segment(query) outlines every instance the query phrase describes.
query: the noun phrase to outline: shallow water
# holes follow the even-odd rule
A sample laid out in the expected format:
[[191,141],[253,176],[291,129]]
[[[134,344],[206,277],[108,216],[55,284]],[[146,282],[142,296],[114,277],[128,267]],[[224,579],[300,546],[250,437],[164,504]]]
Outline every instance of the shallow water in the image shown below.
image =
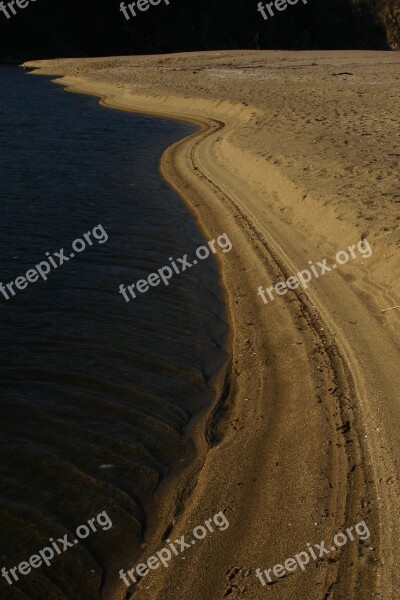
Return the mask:
[[167,146],[195,130],[192,126],[167,120],[144,117],[98,107],[96,98],[67,93],[46,78],[27,75],[15,67],[0,67],[1,274],[0,281],[7,284],[61,248],[70,249],[72,242],[101,223],[109,240],[94,244],[49,273],[47,281],[36,281],[7,300],[0,294],[2,352],[0,357],[2,434],[1,439],[1,565],[10,569],[48,545],[48,538],[58,538],[106,510],[114,526],[102,528],[55,558],[50,566],[34,569],[11,585],[1,578],[0,598],[98,598],[105,571],[121,557],[138,549],[147,519],[152,517],[149,500],[158,483],[188,453],[181,437],[190,418],[214,398],[209,379],[227,359],[224,348],[227,332],[222,293],[217,269],[213,256],[172,279],[170,285],[156,287],[127,304],[118,292],[119,284],[130,284],[169,263],[169,258],[191,254],[204,240],[191,214],[157,172],[160,155]]

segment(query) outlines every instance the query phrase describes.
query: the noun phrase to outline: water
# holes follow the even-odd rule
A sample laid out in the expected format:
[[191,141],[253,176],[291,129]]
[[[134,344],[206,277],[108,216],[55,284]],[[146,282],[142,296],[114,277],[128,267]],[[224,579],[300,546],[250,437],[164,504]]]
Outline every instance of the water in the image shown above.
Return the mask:
[[191,417],[210,403],[214,395],[210,380],[227,358],[224,350],[227,328],[217,267],[212,257],[173,279],[168,287],[158,285],[128,304],[117,291],[121,283],[130,284],[169,263],[168,258],[192,254],[204,241],[191,214],[158,173],[159,156],[167,146],[195,130],[190,125],[129,114],[99,107],[95,98],[67,93],[46,78],[26,75],[16,67],[0,67],[0,93],[1,259],[0,282],[9,283],[63,247],[68,257],[73,241],[100,224],[109,238],[103,243],[97,242],[49,273],[47,281],[33,282],[8,300],[0,294],[2,352],[0,357],[2,426],[0,567],[12,568],[68,532],[71,540],[77,527],[105,510],[114,525],[110,529],[105,525],[53,559],[50,566],[36,568],[10,585],[1,577],[0,598],[98,599],[107,573],[120,557],[139,548],[148,518],[152,519],[151,498],[158,484],[190,451],[181,439]]

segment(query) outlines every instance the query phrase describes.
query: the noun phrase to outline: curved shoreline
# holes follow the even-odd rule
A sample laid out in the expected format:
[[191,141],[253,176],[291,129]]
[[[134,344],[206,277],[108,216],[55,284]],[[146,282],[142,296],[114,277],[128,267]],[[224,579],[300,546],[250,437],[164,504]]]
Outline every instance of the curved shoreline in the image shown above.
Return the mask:
[[[222,540],[211,540],[209,549],[196,548],[197,574],[207,558],[216,562],[206,566],[209,581],[203,583],[208,591],[219,590],[223,594],[232,588],[228,564],[243,564],[233,577],[244,582],[250,590],[260,590],[251,568],[271,566],[282,559],[282,547],[288,548],[287,556],[300,549],[306,541],[329,540],[337,531],[364,518],[375,535],[375,546],[385,526],[381,519],[386,510],[376,500],[379,465],[376,456],[370,454],[377,442],[372,439],[369,449],[365,447],[363,419],[369,408],[361,400],[366,394],[359,371],[349,370],[353,358],[345,339],[338,336],[335,326],[320,300],[302,292],[291,295],[291,301],[274,306],[274,324],[269,321],[266,309],[254,294],[254,272],[267,271],[275,279],[278,273],[283,279],[294,272],[291,260],[277,241],[248,210],[246,199],[250,191],[231,173],[223,173],[218,166],[215,149],[225,143],[238,118],[249,120],[254,110],[226,103],[222,108],[203,101],[196,112],[192,101],[122,93],[110,84],[105,85],[77,78],[66,77],[56,81],[71,90],[102,96],[102,105],[141,113],[186,120],[201,126],[201,131],[171,146],[163,155],[160,171],[192,210],[207,235],[227,229],[234,246],[234,257],[224,257],[221,267],[233,325],[233,361],[231,379],[234,400],[228,420],[223,421],[220,444],[205,450],[202,431],[195,436],[199,448],[203,443],[202,468],[197,471],[195,488],[188,497],[176,532],[178,536],[189,529],[188,522],[199,523],[219,510],[226,510],[233,523]],[[347,598],[366,598],[379,589],[376,570],[358,559],[359,547],[348,545],[338,560],[324,564],[301,580],[291,577],[270,588],[272,594],[285,594],[285,598],[323,598],[333,588]],[[165,572],[152,573],[158,593],[167,586],[167,581],[179,581],[180,589],[197,597],[189,574],[178,564]],[[152,532],[149,553],[157,549],[165,523],[170,521],[175,491],[162,496],[160,507],[164,514],[158,527]],[[310,495],[298,506],[298,492],[308,490]],[[325,515],[317,521],[304,522],[304,515]],[[123,587],[119,586],[109,597],[122,598]],[[298,447],[290,448],[294,433],[301,438]],[[139,585],[142,599],[154,597]],[[243,490],[237,489],[237,479],[248,481]],[[298,459],[299,451],[303,452],[306,474]],[[248,473],[257,476],[257,486],[250,483]],[[266,442],[270,455],[259,457]],[[238,539],[243,543],[239,553],[233,550]],[[300,404],[297,387],[301,389],[304,404]],[[226,474],[215,484],[214,479],[225,470]],[[278,468],[283,459],[286,473]],[[290,358],[282,347],[290,348]],[[203,503],[215,507],[207,511]],[[388,551],[387,539],[381,546]],[[187,486],[186,477],[180,483]]]

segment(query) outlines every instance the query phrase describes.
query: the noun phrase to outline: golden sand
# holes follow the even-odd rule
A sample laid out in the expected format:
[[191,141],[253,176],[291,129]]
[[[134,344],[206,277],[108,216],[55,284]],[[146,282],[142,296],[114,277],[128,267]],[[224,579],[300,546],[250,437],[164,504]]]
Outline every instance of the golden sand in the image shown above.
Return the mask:
[[[134,57],[40,61],[26,64],[40,69],[39,73],[60,75],[58,82],[71,90],[100,95],[103,104],[132,111],[187,120],[201,125],[200,132],[168,148],[161,162],[162,173],[193,210],[208,239],[225,231],[233,242],[233,250],[222,257],[220,265],[232,322],[232,365],[229,373],[230,389],[223,419],[216,424],[219,443],[210,447],[202,432],[215,420],[216,407],[192,427],[199,454],[194,466],[160,491],[144,559],[162,546],[161,534],[173,520],[172,538],[185,534],[221,509],[226,513],[231,527],[218,535],[207,536],[195,549],[145,577],[134,592],[143,600],[178,598],[272,600],[396,598],[400,587],[397,542],[399,526],[400,407],[399,340],[400,299],[399,274],[399,121],[400,55],[381,52],[301,52],[237,51]],[[273,567],[311,543],[327,539],[364,518],[372,534],[366,544],[348,543],[340,552],[281,579],[269,587],[261,587],[254,569]],[[310,283],[306,290],[293,290],[265,305],[257,294],[257,288],[283,281],[308,265],[357,243],[366,237],[374,251],[370,258],[354,260]],[[106,598],[121,599],[127,589],[117,576],[108,578]],[[177,497],[184,498],[177,513]]]

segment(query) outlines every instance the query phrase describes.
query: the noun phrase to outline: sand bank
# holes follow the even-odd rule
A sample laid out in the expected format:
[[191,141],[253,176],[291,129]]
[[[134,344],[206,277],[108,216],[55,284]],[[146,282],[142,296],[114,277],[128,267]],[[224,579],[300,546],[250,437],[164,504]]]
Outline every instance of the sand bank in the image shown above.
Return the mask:
[[[136,586],[133,596],[145,600],[174,597],[274,599],[395,598],[400,584],[396,547],[399,518],[400,415],[398,358],[400,310],[381,311],[400,304],[398,156],[399,152],[399,54],[362,52],[293,53],[264,51],[199,53],[163,56],[28,62],[42,73],[63,76],[57,81],[69,89],[101,96],[103,104],[128,110],[183,119],[200,124],[200,132],[166,150],[160,166],[165,177],[193,210],[208,237],[227,231],[234,249],[222,258],[221,269],[232,319],[232,364],[224,405],[217,406],[193,428],[200,459],[173,486],[160,490],[144,559],[162,546],[162,534],[171,525],[170,538],[180,537],[222,509],[231,525],[218,535],[211,535],[166,568],[153,571]],[[366,545],[355,542],[310,566],[304,574],[299,570],[264,589],[254,574],[256,567],[269,568],[303,549],[307,542],[331,541],[335,533],[364,519],[372,534]],[[374,250],[371,258],[355,260],[313,282],[306,290],[295,289],[265,306],[257,294],[257,288],[285,280],[312,262],[331,256],[366,237]],[[123,599],[127,587],[109,576],[104,597]]]

